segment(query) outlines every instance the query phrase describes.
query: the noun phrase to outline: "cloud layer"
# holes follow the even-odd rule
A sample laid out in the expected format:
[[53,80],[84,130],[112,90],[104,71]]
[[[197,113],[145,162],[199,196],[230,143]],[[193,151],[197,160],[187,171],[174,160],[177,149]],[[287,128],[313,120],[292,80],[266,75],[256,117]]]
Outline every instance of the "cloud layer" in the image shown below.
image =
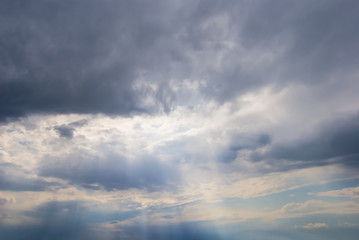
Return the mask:
[[345,82],[352,80],[354,69],[358,64],[356,56],[359,37],[352,22],[358,20],[356,12],[358,5],[355,1],[338,1],[289,3],[284,1],[276,1],[264,3],[243,1],[206,2],[202,1],[181,2],[153,1],[144,3],[140,1],[107,1],[100,3],[96,1],[40,1],[35,5],[13,1],[5,1],[2,5],[1,51],[3,56],[0,67],[2,74],[0,85],[2,102],[1,119],[23,116],[34,113],[102,113],[114,115],[125,115],[159,110],[170,111],[175,101],[185,97],[173,87],[183,85],[185,79],[199,83],[199,90],[205,96],[222,102],[228,101],[248,91],[268,85],[279,87],[295,82],[313,85],[328,83],[339,77]]
[[180,1],[176,0],[123,1],[109,0],[50,0],[29,1],[3,0],[0,6],[0,239],[11,239],[260,239],[357,239],[358,223],[359,91],[359,34],[355,23],[359,22],[359,2],[354,0],[283,1],[213,0]]

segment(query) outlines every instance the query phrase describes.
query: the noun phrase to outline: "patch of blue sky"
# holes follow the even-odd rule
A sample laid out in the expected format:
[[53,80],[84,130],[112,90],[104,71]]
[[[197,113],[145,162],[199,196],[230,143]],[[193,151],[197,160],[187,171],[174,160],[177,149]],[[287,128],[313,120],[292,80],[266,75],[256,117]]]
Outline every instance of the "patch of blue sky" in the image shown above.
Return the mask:
[[15,132],[20,134],[24,134],[24,132],[18,129],[7,129],[6,132],[11,133]]
[[18,141],[18,143],[24,146],[26,146],[32,143],[28,141]]
[[[359,214],[314,214],[312,215],[308,215],[301,217],[290,218],[278,219],[276,221],[278,226],[289,229],[299,229],[312,230],[321,228],[325,229],[326,228],[344,228],[342,229],[358,228],[358,234],[359,232]],[[307,228],[303,227],[311,223],[319,223],[326,224],[318,227]]]
[[277,193],[265,196],[256,197],[244,199],[237,198],[227,199],[217,203],[209,204],[209,206],[221,206],[235,209],[240,208],[253,209],[265,211],[269,211],[280,208],[286,204],[292,202],[303,202],[314,199],[319,200],[325,200],[327,202],[333,203],[343,201],[343,198],[332,197],[316,196],[316,193],[342,189],[347,188],[359,186],[359,179],[351,179],[349,180],[345,180],[335,181],[327,183],[321,184],[315,184]]
[[[278,219],[275,221],[264,221],[261,219],[254,219],[243,222],[230,224],[217,225],[216,228],[217,233],[223,238],[220,239],[235,239],[258,240],[266,239],[271,240],[304,240],[335,240],[339,239],[344,240],[356,240],[359,235],[359,215],[320,214],[316,215],[310,215],[302,217],[292,218]],[[309,228],[310,224],[317,227]]]

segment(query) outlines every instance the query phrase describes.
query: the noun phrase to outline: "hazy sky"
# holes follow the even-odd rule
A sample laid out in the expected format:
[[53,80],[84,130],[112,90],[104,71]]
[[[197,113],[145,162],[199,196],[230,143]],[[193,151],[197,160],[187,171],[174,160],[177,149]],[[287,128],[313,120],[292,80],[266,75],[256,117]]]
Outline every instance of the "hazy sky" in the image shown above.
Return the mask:
[[359,1],[355,0],[155,0],[38,0],[34,1],[1,0],[0,8],[0,239],[25,240],[139,239],[158,240],[172,239],[275,240],[355,240],[359,233]]

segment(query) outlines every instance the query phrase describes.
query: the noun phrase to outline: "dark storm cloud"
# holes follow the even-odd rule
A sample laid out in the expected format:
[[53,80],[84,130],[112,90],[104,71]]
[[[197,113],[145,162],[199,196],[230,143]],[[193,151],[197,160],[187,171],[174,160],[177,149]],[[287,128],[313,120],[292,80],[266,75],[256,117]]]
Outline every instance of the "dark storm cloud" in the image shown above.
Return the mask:
[[[351,73],[358,65],[359,35],[354,23],[359,21],[357,1],[300,1],[296,2],[280,1],[200,1],[173,2],[169,1],[46,1],[40,0],[35,3],[15,0],[1,2],[0,19],[0,72],[1,120],[19,117],[33,113],[98,113],[126,115],[143,112],[153,112],[160,109],[169,112],[174,104],[177,96],[170,86],[169,79],[204,79],[207,83],[199,89],[205,96],[222,101],[227,101],[254,88],[276,83],[280,86],[285,82],[297,81],[313,84],[324,82],[343,73]],[[138,86],[134,80],[139,77],[157,87],[153,89],[147,85]],[[225,45],[230,41],[240,47],[232,50]],[[263,63],[262,52],[274,56]],[[251,64],[244,64],[244,59],[253,59]],[[223,59],[218,64],[216,58],[221,55]],[[151,99],[152,104],[144,103],[145,99]],[[218,22],[214,19],[223,17]]]
[[[143,112],[148,110],[141,107],[139,102],[142,96],[137,96],[133,86],[133,82],[137,75],[137,71],[145,67],[141,67],[148,55],[154,62],[157,54],[151,50],[155,50],[155,43],[165,33],[164,22],[158,17],[157,10],[163,5],[160,1],[154,3],[139,1],[38,1],[36,3],[16,1],[2,1],[0,13],[1,30],[0,51],[1,55],[0,66],[1,77],[0,82],[0,90],[1,102],[0,115],[1,119],[21,116],[32,113],[88,113],[129,114],[133,112]],[[160,97],[156,99],[159,104],[167,99]],[[142,89],[141,95],[147,95]]]
[[175,167],[159,161],[150,157],[144,157],[141,159],[130,160],[118,155],[109,155],[105,157],[87,156],[82,156],[78,154],[74,154],[63,158],[53,158],[49,157],[43,160],[39,173],[41,176],[61,178],[70,182],[70,184],[76,184],[86,188],[103,188],[109,191],[117,189],[118,190],[130,189],[131,188],[145,189],[149,191],[160,191],[165,190],[172,191],[176,190],[176,184],[179,179],[179,175]]
[[359,113],[353,116],[323,124],[313,135],[296,141],[272,145],[268,152],[262,155],[260,154],[254,154],[252,160],[265,160],[272,161],[274,167],[277,160],[286,160],[298,162],[298,165],[291,165],[291,167],[307,167],[319,165],[324,165],[334,163],[341,163],[348,166],[359,167]]

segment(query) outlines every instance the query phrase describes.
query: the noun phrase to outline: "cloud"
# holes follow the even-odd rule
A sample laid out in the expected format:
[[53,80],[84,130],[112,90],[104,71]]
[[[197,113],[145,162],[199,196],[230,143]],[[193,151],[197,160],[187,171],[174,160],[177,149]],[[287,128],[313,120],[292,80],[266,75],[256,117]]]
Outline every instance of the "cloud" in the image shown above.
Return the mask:
[[76,127],[81,127],[87,124],[87,120],[85,119],[77,121],[71,123],[58,126],[55,126],[54,128],[59,134],[62,137],[69,139],[73,138],[74,130],[75,132]]
[[98,212],[97,206],[90,207],[88,206],[94,203],[89,202],[75,201],[49,201],[51,202],[46,202],[37,207],[33,210],[26,211],[25,214],[27,216],[38,219],[45,224],[49,222],[52,224],[57,224],[55,223],[63,224],[69,221],[80,224],[99,223],[115,221],[123,221],[137,216],[141,214],[141,211],[136,210],[132,211],[102,211]]
[[[352,81],[358,61],[355,53],[358,49],[359,36],[351,23],[358,20],[357,10],[359,5],[356,1],[326,1],[313,4],[309,1],[304,1],[289,3],[285,1],[270,1],[266,3],[252,3],[245,1],[224,1],[220,4],[216,1],[190,1],[176,3],[164,1],[141,1],[121,2],[110,0],[105,2],[91,1],[39,1],[36,5],[15,1],[6,1],[2,4],[0,49],[3,57],[0,63],[0,95],[3,106],[0,111],[0,119],[4,120],[39,113],[55,114],[64,113],[123,115],[127,116],[140,113],[170,112],[179,101],[192,105],[191,96],[200,95],[199,101],[213,99],[221,103],[232,100],[241,95],[255,89],[275,85],[278,89],[293,83],[304,83],[308,85],[329,84],[331,79],[340,77],[345,82]],[[196,89],[184,87],[186,81],[191,82]]]
[[48,190],[52,187],[58,185],[58,184],[53,183],[39,179],[34,179],[23,177],[20,178],[15,180],[7,177],[0,173],[0,190],[5,191],[43,191]]
[[16,240],[25,239],[37,239],[41,238],[62,239],[81,239],[89,237],[91,240],[91,234],[93,234],[88,223],[82,218],[86,210],[82,204],[74,201],[75,202],[49,202],[42,205],[31,211],[25,212],[25,216],[27,216],[37,220],[15,225],[7,224],[0,224],[1,233],[0,234],[1,238],[16,239]]
[[353,199],[359,199],[359,187],[354,187],[352,188],[344,188],[339,190],[335,190],[324,192],[319,192],[315,194],[316,196],[327,197],[341,197]]
[[60,125],[62,126],[57,126],[53,128],[58,132],[60,136],[65,138],[70,139],[73,137],[73,133],[75,129],[71,127],[64,125]]
[[13,197],[5,196],[1,194],[0,197],[0,206],[3,205],[16,202],[16,201]]
[[[193,28],[197,30],[195,36],[207,36],[207,41],[199,41],[203,38],[198,38],[201,48],[197,56],[204,56],[199,67],[208,75],[206,87],[202,91],[209,96],[223,102],[232,100],[239,95],[263,86],[274,85],[280,89],[284,86],[295,83],[302,83],[314,86],[318,84],[324,84],[337,77],[346,81],[356,81],[349,76],[356,71],[354,62],[358,63],[353,52],[359,50],[358,40],[359,36],[355,31],[350,23],[354,19],[358,19],[354,9],[358,9],[359,5],[354,1],[347,1],[339,3],[334,1],[313,3],[304,0],[299,3],[280,1],[269,1],[265,3],[234,2],[230,1],[213,11],[212,16],[201,20],[208,25],[194,24]],[[217,59],[215,61],[207,61],[204,57]],[[204,7],[199,3],[199,8]]]
[[71,201],[49,201],[23,213],[24,215],[33,219],[35,221],[20,224],[15,227],[10,225],[0,224],[0,237],[6,237],[17,240],[24,239],[36,239],[40,238],[63,239],[111,239],[120,237],[122,239],[214,239],[220,239],[219,234],[212,228],[210,223],[203,222],[189,223],[168,223],[158,224],[154,222],[143,225],[140,221],[135,221],[133,225],[121,224],[122,221],[130,220],[143,213],[140,211],[129,211],[113,210],[105,211],[93,202]]
[[98,156],[93,156],[86,154],[74,154],[63,157],[47,157],[43,160],[39,169],[39,176],[52,177],[68,180],[72,184],[76,184],[86,188],[95,189],[103,188],[108,191],[115,190],[124,190],[132,188],[141,189],[145,189],[149,191],[161,191],[165,190],[172,191],[176,190],[176,184],[179,180],[179,174],[175,167],[150,157],[143,156],[138,159],[127,159],[123,156],[114,154],[102,157]]
[[[326,182],[358,178],[359,132],[358,64],[359,36],[355,23],[359,21],[359,2],[354,0],[284,1],[213,0],[173,1],[162,0],[130,1],[103,0],[53,1],[39,0],[36,4],[15,0],[3,0],[0,9],[0,127],[0,208],[0,239],[127,239],[237,239],[255,239],[257,235],[223,235],[226,229],[217,231],[211,221],[221,224],[245,221],[308,218],[294,226],[318,227],[325,219],[315,219],[317,215],[358,215],[357,188],[347,188],[314,194],[315,198],[305,202],[309,198],[300,187]],[[275,230],[257,239],[314,239],[314,233],[295,228],[308,236]],[[255,211],[242,208],[246,198],[256,207]],[[318,200],[329,196],[340,197],[333,202]],[[332,232],[333,222],[328,222],[331,228],[322,227],[319,232]],[[17,199],[15,203],[3,191]]]
[[359,204],[357,202],[351,201],[332,203],[321,200],[309,200],[305,202],[294,202],[286,204],[280,209],[272,212],[268,217],[274,219],[304,217],[302,216],[321,214],[337,214],[341,215],[350,214],[359,214],[358,208]]
[[[274,163],[275,161],[286,160],[298,163],[291,166],[296,168],[337,163],[343,164],[347,166],[357,167],[357,163],[356,159],[359,154],[359,120],[359,114],[358,114],[324,123],[310,135],[307,135],[295,141],[291,141],[284,143],[273,144],[267,152],[258,154],[259,153],[252,153],[252,160],[263,160],[265,159]],[[286,167],[283,168],[285,171]]]
[[325,223],[308,223],[308,224],[301,227],[304,229],[313,229],[324,228],[328,228],[328,225]]
[[20,167],[16,165],[7,163],[0,162],[1,169],[0,172],[0,190],[5,191],[44,191],[49,190],[53,187],[59,186],[59,184],[55,182],[51,182],[43,179],[36,176],[31,176],[31,174],[26,173],[26,171]]
[[[125,115],[150,111],[142,107],[141,99],[152,96],[160,107],[162,102],[167,100],[164,93],[149,89],[140,88],[136,89],[134,83],[140,70],[146,68],[146,58],[150,57],[156,62],[157,51],[156,45],[160,38],[165,36],[166,31],[163,19],[158,18],[157,9],[164,7],[163,3],[157,1],[156,8],[151,4],[144,3],[109,1],[104,2],[92,1],[79,1],[75,3],[71,1],[39,1],[36,6],[29,3],[6,1],[2,3],[1,28],[1,52],[4,57],[0,63],[0,69],[2,77],[0,81],[0,91],[1,101],[3,106],[0,111],[0,120],[19,117],[34,113],[99,113]],[[166,84],[162,84],[161,91],[166,91]]]
[[249,134],[241,133],[243,134],[238,134],[231,139],[230,140],[229,146],[222,150],[224,152],[217,157],[220,162],[229,163],[235,161],[237,157],[238,152],[242,150],[254,150],[270,144],[271,140],[270,136],[267,134],[257,134],[253,133]]

